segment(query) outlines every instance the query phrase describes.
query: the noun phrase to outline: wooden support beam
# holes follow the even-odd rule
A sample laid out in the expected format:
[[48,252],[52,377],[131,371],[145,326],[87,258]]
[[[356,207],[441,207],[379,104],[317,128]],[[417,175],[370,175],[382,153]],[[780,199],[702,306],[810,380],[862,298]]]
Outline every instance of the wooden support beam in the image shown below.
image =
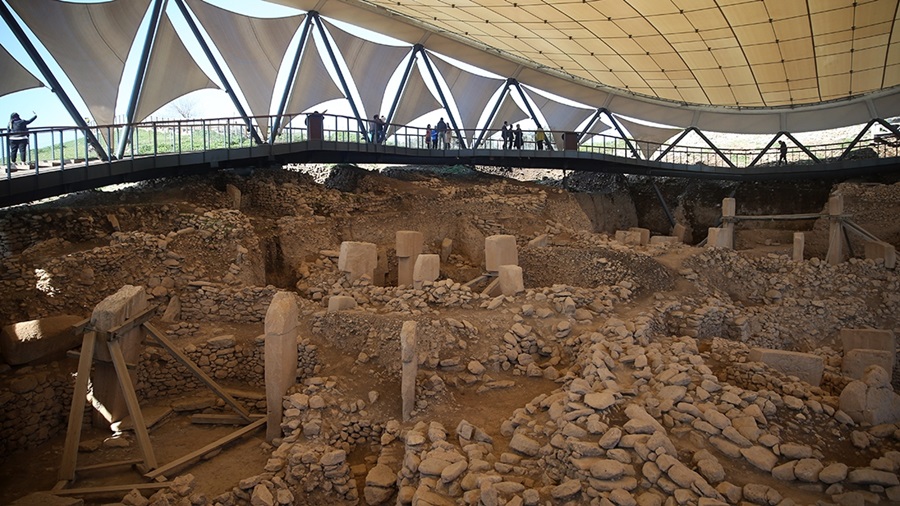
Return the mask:
[[178,361],[187,368],[201,381],[211,389],[237,412],[245,421],[250,422],[253,420],[249,412],[235,399],[195,364],[180,350],[172,343],[157,329],[151,324],[145,322],[144,326],[150,336],[151,336],[158,342]]
[[129,460],[110,462],[103,463],[79,467],[75,469],[78,472],[90,471],[95,470],[110,468],[112,467],[129,466],[142,463],[144,461],[140,459],[129,459]]
[[151,306],[132,316],[123,324],[106,330],[109,340],[114,340],[119,338],[120,334],[124,334],[150,320],[154,316],[157,306]]
[[72,326],[75,335],[83,334],[86,328],[90,322],[90,318],[87,318],[73,325]]
[[490,275],[483,274],[473,279],[462,285],[463,286],[472,288],[471,287],[488,279]]
[[97,336],[95,332],[85,332],[83,339],[82,350],[79,362],[70,410],[66,439],[61,465],[58,476],[58,480],[68,482],[74,480],[75,474],[78,448],[80,440],[91,368]]
[[[246,425],[248,422],[238,415],[234,414],[205,414],[200,413],[191,415],[191,422],[195,424],[210,424],[233,425]],[[265,415],[250,415],[256,419],[263,417]]]
[[172,484],[168,482],[162,482],[160,483],[145,483],[125,485],[118,485],[82,488],[72,489],[54,490],[51,493],[55,495],[62,496],[102,495],[103,494],[117,494],[116,496],[121,498],[122,494],[134,489],[141,491],[146,490],[155,490],[167,488]]
[[207,445],[202,448],[180,458],[150,472],[143,475],[150,479],[156,479],[199,460],[205,455],[247,435],[253,432],[266,424],[266,418],[262,417],[250,424],[216,441]]
[[108,342],[111,357],[125,401],[129,413],[132,419],[139,448],[142,454],[144,463],[151,469],[157,467],[157,463],[141,409],[125,361],[120,342],[116,340]]

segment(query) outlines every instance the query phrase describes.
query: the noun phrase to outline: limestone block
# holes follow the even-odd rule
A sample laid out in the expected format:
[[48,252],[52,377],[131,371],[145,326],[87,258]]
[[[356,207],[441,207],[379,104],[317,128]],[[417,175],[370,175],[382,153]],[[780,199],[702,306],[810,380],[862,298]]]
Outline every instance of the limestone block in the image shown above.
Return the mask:
[[615,235],[616,241],[626,245],[640,245],[641,243],[642,235],[640,231],[634,230],[618,230]]
[[824,372],[824,362],[821,356],[805,353],[759,348],[753,348],[750,352],[748,361],[761,362],[784,374],[796,376],[813,386],[819,386]]
[[238,210],[241,208],[242,196],[242,192],[236,187],[230,184],[226,184],[226,192],[229,196],[231,207],[229,208]]
[[678,223],[673,226],[672,235],[678,238],[679,242],[685,242],[687,234],[687,228],[683,225]]
[[414,257],[420,254],[423,249],[424,237],[422,233],[417,231],[397,231],[395,236],[396,238],[396,254],[398,258],[409,257]]
[[722,204],[722,217],[734,217],[736,213],[736,199],[728,197],[723,199]]
[[402,416],[404,421],[408,421],[415,406],[415,399],[416,379],[418,363],[417,348],[417,323],[414,321],[404,321],[400,334],[401,348],[401,384]]
[[677,244],[682,242],[678,237],[674,236],[651,236],[648,244]]
[[640,235],[639,244],[644,245],[649,244],[650,238],[650,230],[645,228],[632,227],[627,230],[633,232],[638,232]]
[[417,257],[414,268],[413,275],[413,284],[416,289],[420,289],[422,285],[425,281],[435,281],[440,275],[440,257],[436,254],[422,254]]
[[329,298],[327,312],[330,313],[345,310],[352,310],[358,307],[356,300],[350,296],[333,296]]
[[530,240],[527,244],[528,247],[546,247],[549,243],[549,234],[542,234]]
[[345,241],[341,244],[338,262],[338,270],[349,273],[349,277],[350,281],[354,281],[365,275],[372,279],[377,265],[377,246],[373,243],[349,241]]
[[893,373],[893,369],[895,358],[893,353],[883,350],[864,349],[858,348],[845,352],[842,362],[842,371],[845,376],[856,379],[862,379],[867,368],[872,365],[877,365],[883,368],[889,375]]
[[873,365],[866,369],[862,381],[854,380],[845,387],[839,398],[839,408],[857,423],[876,425],[888,423],[894,423],[900,420],[900,395],[896,394],[890,384],[890,377],[886,371],[878,366]]
[[829,245],[825,261],[831,265],[836,265],[843,261],[844,256],[843,249],[844,236],[843,235],[843,225],[839,217],[843,212],[843,199],[842,195],[839,194],[830,196],[828,203],[829,225]]
[[448,261],[453,249],[453,240],[449,238],[444,238],[441,243],[441,251],[440,255],[441,261],[446,263]]
[[72,326],[81,321],[82,317],[71,315],[63,315],[22,322],[5,326],[0,333],[0,349],[6,362],[11,365],[21,365],[35,360],[54,355],[79,346],[83,338],[75,333]]
[[894,246],[888,243],[880,241],[865,241],[865,258],[875,260],[880,259],[884,259],[884,266],[889,269],[894,269],[896,266],[896,250]]
[[512,296],[524,291],[524,286],[523,271],[521,267],[516,265],[503,265],[499,267],[499,283],[501,292],[507,296]]
[[295,383],[298,360],[297,340],[299,312],[294,295],[288,292],[277,292],[266,312],[265,325],[264,357],[267,413],[267,427],[266,436],[268,443],[281,435],[281,428],[283,404],[283,398],[289,387]]
[[708,229],[707,248],[725,248],[729,246],[727,242],[728,236],[726,229],[716,227],[711,227]]
[[796,262],[802,262],[804,258],[805,240],[805,233],[801,232],[795,232],[793,235],[793,254],[792,259]]
[[517,249],[515,236],[511,235],[493,235],[485,238],[485,258],[486,270],[492,272],[497,272],[500,265],[518,265]]
[[873,329],[845,329],[840,330],[840,336],[844,353],[854,349],[867,349],[888,351],[893,354],[896,350],[895,336],[891,330]]

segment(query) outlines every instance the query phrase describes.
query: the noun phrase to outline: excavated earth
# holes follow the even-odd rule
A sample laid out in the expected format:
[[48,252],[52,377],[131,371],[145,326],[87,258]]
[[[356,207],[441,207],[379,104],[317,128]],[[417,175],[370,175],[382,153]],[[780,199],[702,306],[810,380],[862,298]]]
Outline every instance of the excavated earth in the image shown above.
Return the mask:
[[[430,171],[393,168],[378,172],[344,166],[249,170],[150,182],[109,192],[96,191],[0,212],[0,325],[69,314],[86,319],[96,304],[126,285],[142,286],[155,309],[153,324],[254,413],[266,414],[261,348],[265,311],[277,291],[290,293],[300,309],[297,380],[285,397],[281,437],[267,444],[264,428],[213,452],[169,477],[172,487],[139,491],[127,486],[148,482],[127,466],[80,472],[68,488],[126,487],[72,499],[42,494],[56,486],[78,358],[61,352],[24,364],[0,366],[0,504],[222,505],[329,504],[497,505],[900,504],[900,417],[875,425],[854,422],[842,409],[841,392],[852,379],[842,373],[841,328],[900,330],[900,275],[879,261],[864,260],[862,239],[848,235],[852,258],[835,266],[824,263],[829,221],[739,223],[733,251],[679,243],[627,245],[615,241],[615,231],[643,225],[655,235],[669,235],[671,227],[648,179],[595,175],[527,182],[459,167]],[[721,215],[721,198],[735,195],[739,215],[824,212],[829,194],[840,193],[854,222],[881,239],[900,248],[900,183],[722,184],[661,180],[658,184],[674,218],[688,227],[688,243],[698,243]],[[232,413],[158,347],[147,345],[134,369],[138,396],[145,413],[175,410],[153,425],[149,434],[159,462],[165,464],[236,430],[234,426],[191,423],[191,415]],[[513,296],[484,294],[484,238],[498,234],[515,235],[526,291]],[[404,229],[424,234],[424,253],[442,254],[441,276],[419,289],[397,286],[396,233]],[[134,432],[88,424],[80,438],[78,465],[87,466],[139,458]],[[754,346],[822,356],[825,380],[814,386],[748,359]],[[418,331],[416,405],[410,420],[402,421],[400,332],[405,321],[416,321]],[[337,264],[342,241],[375,242],[380,256],[374,280],[349,283]],[[898,377],[872,375],[867,387],[891,404]],[[795,231],[807,234],[804,261],[790,259]],[[329,298],[350,295],[357,308],[327,313]]]

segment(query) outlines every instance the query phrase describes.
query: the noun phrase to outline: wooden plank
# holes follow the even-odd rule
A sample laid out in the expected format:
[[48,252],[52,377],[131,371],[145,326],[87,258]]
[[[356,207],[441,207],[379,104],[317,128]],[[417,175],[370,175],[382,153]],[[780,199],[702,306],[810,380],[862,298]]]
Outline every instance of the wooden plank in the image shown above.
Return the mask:
[[126,493],[133,489],[142,490],[156,490],[169,487],[172,483],[166,482],[160,483],[145,483],[125,485],[118,485],[82,488],[73,489],[55,490],[51,492],[55,495],[62,496],[70,496],[93,495],[112,493],[118,493],[120,498],[122,493]]
[[[195,424],[211,424],[234,425],[245,425],[248,423],[243,418],[235,414],[193,414],[191,417],[191,422]],[[265,415],[250,415],[256,418],[260,418]]]
[[72,326],[73,330],[76,335],[84,333],[86,328],[90,322],[90,318],[87,318],[73,325]]
[[108,341],[110,353],[128,411],[133,421],[136,438],[145,463],[151,469],[157,467],[157,463],[143,416],[125,361],[119,340]]
[[75,468],[77,472],[89,471],[114,467],[125,466],[130,466],[144,462],[140,459],[132,459],[128,460],[102,463]]
[[242,418],[248,422],[253,420],[248,411],[235,399],[195,364],[180,350],[172,343],[157,329],[151,323],[145,323],[144,326],[149,334],[165,348],[174,358],[191,371],[194,375],[211,389],[237,412]]
[[216,441],[207,445],[202,448],[182,457],[150,472],[143,475],[150,479],[155,479],[168,473],[199,460],[205,455],[226,445],[246,435],[255,431],[266,424],[266,418],[262,417],[252,423]]
[[82,352],[80,357],[70,410],[66,439],[61,465],[58,476],[59,481],[71,481],[75,479],[75,474],[78,448],[80,441],[83,420],[93,355],[96,342],[96,332],[86,332],[83,337]]
[[487,275],[481,275],[469,281],[462,285],[462,286],[467,287],[471,287],[485,280],[490,276]]
[[114,340],[119,338],[121,334],[124,334],[133,329],[141,325],[153,317],[158,306],[153,305],[146,308],[140,312],[130,317],[125,323],[107,330],[109,336],[109,340]]
[[731,220],[740,221],[778,220],[806,220],[817,219],[827,215],[819,213],[809,213],[805,214],[790,214],[768,215],[738,215],[730,217]]

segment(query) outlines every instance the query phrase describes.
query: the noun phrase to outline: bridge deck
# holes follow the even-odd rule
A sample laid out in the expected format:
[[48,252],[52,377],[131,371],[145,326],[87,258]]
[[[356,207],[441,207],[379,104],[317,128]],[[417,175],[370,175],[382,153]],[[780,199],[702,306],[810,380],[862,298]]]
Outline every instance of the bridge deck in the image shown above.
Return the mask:
[[170,154],[139,156],[106,162],[95,160],[78,164],[68,163],[63,167],[41,167],[37,170],[14,172],[0,181],[0,206],[8,206],[113,184],[188,174],[197,174],[232,167],[262,166],[291,163],[364,163],[430,165],[452,165],[457,164],[525,168],[538,168],[658,176],[734,180],[776,180],[822,178],[842,178],[896,171],[900,165],[899,157],[846,160],[815,164],[795,164],[736,168],[682,164],[626,158],[577,150],[556,151],[481,149],[427,149],[365,143],[315,140]]

